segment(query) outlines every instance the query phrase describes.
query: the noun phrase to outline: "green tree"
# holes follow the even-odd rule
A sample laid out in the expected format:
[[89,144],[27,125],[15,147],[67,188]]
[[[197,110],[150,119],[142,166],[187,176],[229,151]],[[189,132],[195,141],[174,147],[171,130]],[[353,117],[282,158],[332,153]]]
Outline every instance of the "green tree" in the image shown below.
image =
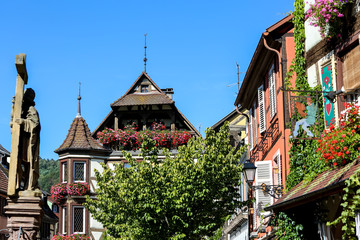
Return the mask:
[[39,184],[41,189],[50,193],[50,190],[51,186],[59,181],[59,162],[56,160],[51,159],[49,160],[40,158],[39,167],[40,174],[39,179]]
[[146,138],[141,148],[143,161],[136,162],[129,153],[124,152],[125,158],[130,161],[131,168],[124,168],[122,164],[118,164],[113,171],[103,164],[103,173],[96,172],[98,187],[96,191],[97,199],[87,198],[86,206],[96,219],[102,223],[111,237],[123,239],[173,239],[203,239],[214,234],[222,225],[227,216],[234,213],[234,209],[240,206],[238,189],[236,188],[240,183],[242,168],[238,161],[244,148],[236,152],[229,144],[228,132],[229,128],[226,123],[219,133],[207,129],[205,138],[192,138],[187,145],[179,148],[177,155],[171,156],[169,151],[164,149],[162,153],[166,158],[158,160],[159,151],[152,140]]

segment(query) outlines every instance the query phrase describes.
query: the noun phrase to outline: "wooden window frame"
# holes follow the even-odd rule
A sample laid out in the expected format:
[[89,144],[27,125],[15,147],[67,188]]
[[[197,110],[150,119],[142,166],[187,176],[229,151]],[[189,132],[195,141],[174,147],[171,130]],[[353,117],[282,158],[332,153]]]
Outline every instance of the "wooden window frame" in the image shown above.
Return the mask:
[[[85,207],[80,205],[76,205],[78,206],[72,206],[72,233],[75,234],[86,234],[86,229],[85,222],[86,218],[85,213],[86,215]],[[83,211],[83,232],[75,232],[74,229],[74,222],[75,216],[74,217],[75,210],[74,212],[75,208],[81,208]]]

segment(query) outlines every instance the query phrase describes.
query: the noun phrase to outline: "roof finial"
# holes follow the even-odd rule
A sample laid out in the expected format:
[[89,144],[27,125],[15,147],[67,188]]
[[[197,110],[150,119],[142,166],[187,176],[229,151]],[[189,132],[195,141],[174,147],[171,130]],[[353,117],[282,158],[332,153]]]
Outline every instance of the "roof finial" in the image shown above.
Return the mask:
[[77,98],[78,100],[78,110],[76,118],[77,117],[81,117],[81,106],[80,102],[81,98],[80,92],[81,82],[79,82],[79,94]]
[[146,44],[146,39],[147,33],[144,34],[145,38],[145,44],[144,48],[145,52],[144,63],[144,71],[146,74],[146,61],[147,63],[146,52],[147,47]]

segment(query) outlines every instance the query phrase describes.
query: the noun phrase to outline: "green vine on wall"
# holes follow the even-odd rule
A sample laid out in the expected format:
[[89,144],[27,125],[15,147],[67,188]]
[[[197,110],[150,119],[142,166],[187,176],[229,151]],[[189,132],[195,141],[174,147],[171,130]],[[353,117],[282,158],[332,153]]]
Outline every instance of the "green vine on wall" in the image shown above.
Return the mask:
[[305,49],[305,29],[304,25],[305,19],[304,9],[305,5],[303,0],[295,0],[294,7],[294,16],[292,21],[294,25],[294,32],[295,52],[295,56],[285,78],[285,82],[288,87],[291,88],[290,80],[296,72],[296,78],[295,82],[296,86],[296,89],[301,90],[309,90],[310,88],[307,79],[306,72]]
[[[314,93],[304,92],[297,93],[301,96],[311,95],[312,99],[318,102],[319,116],[323,116],[322,94],[318,94],[316,99],[316,92],[321,90],[321,86],[317,86],[311,89],[307,80],[306,70],[305,49],[305,18],[304,9],[305,5],[303,0],[295,0],[294,6],[295,8],[293,21],[294,25],[295,57],[293,60],[286,77],[286,82],[288,87],[291,88],[290,80],[296,72],[295,88],[292,90],[301,90],[312,91]],[[289,152],[290,158],[290,171],[286,181],[286,188],[288,191],[303,180],[309,182],[315,178],[318,174],[327,169],[325,165],[318,160],[319,157],[316,151],[319,144],[316,140],[294,139],[290,140],[291,147]],[[320,126],[320,131],[325,127],[321,117],[319,122]],[[300,131],[299,138],[305,138],[304,133]],[[301,115],[295,116],[297,120],[301,120]],[[306,105],[306,101],[305,99],[304,105]],[[315,133],[317,136],[319,133]]]
[[338,218],[331,222],[328,222],[327,225],[336,225],[341,223],[344,225],[342,226],[343,234],[342,239],[358,239],[355,235],[356,231],[355,229],[356,225],[354,219],[355,221],[356,214],[359,210],[360,206],[360,171],[357,171],[357,173],[353,175],[347,180],[345,181],[345,185],[343,199],[341,205],[343,208],[343,210]]

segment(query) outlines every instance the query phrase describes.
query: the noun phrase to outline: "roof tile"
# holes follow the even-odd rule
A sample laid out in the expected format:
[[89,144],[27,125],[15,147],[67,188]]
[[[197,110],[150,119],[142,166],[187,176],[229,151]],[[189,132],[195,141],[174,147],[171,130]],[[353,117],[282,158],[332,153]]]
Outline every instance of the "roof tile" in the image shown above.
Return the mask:
[[174,103],[174,101],[164,94],[158,93],[135,93],[133,94],[125,95],[116,101],[111,105],[112,107],[117,106],[129,106],[142,105],[163,104],[170,104]]
[[281,206],[287,205],[291,202],[299,201],[305,197],[309,197],[309,195],[316,195],[318,191],[319,193],[326,189],[339,186],[357,171],[360,171],[360,159],[358,159],[353,162],[348,164],[342,168],[338,168],[326,171],[322,173],[311,182],[308,184],[303,181],[298,184],[285,194],[271,206],[267,209],[275,209]]

